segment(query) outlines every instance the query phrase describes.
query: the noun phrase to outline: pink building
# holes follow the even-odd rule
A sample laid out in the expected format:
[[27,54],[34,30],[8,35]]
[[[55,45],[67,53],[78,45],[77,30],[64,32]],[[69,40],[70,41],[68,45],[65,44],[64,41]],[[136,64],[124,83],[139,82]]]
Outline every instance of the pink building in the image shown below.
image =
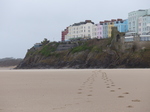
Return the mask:
[[97,37],[98,39],[102,39],[103,37],[103,23],[105,22],[99,22],[99,24],[97,24]]

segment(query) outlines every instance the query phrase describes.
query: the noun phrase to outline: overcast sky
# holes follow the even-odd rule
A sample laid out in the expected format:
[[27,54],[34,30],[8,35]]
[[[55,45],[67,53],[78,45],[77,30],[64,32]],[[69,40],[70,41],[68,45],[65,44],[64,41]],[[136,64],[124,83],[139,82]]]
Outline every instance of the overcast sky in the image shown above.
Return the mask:
[[100,21],[114,19],[118,18],[127,19],[128,17],[128,13],[135,10],[144,9],[149,9],[150,7],[150,0],[95,0],[0,0],[0,58],[9,57],[20,58],[24,58],[25,55],[27,51],[27,49],[31,48],[34,44],[40,42],[45,38],[46,38],[51,41],[60,41],[61,39],[61,31],[65,29],[68,26],[74,23],[81,22],[79,21],[91,20],[95,23],[98,23]]

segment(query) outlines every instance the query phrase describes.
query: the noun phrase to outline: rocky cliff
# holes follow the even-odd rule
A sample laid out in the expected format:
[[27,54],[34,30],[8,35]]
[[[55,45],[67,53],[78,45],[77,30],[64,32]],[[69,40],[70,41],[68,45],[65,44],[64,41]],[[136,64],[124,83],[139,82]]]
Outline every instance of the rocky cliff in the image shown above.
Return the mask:
[[[33,48],[29,49],[24,59],[17,67],[18,69],[23,68],[23,69],[38,68],[149,68],[150,66],[150,50],[149,48],[142,50],[131,49],[127,49],[125,52],[121,52],[121,49],[116,49],[112,42],[113,42],[113,38],[108,38],[110,39],[93,39],[84,41],[80,41],[65,43],[49,42],[45,44],[43,44],[40,48],[36,48],[32,47]],[[65,44],[77,44],[73,47],[63,50],[58,50],[56,49],[61,47],[59,46],[64,46],[65,48]]]

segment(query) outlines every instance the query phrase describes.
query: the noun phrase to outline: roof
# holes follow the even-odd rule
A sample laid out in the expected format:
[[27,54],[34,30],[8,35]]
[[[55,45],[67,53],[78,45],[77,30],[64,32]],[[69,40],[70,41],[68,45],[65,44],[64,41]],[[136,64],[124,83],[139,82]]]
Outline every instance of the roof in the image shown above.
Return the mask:
[[85,22],[75,23],[71,26],[77,26],[82,25],[88,23],[92,23],[93,24],[95,23],[90,20],[85,20]]

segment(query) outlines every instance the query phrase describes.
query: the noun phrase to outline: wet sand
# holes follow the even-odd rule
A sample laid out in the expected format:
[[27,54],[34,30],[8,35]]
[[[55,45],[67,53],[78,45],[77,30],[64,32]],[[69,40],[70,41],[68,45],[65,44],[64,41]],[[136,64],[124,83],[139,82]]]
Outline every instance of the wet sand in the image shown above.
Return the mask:
[[0,112],[150,112],[150,69],[94,69],[96,70],[91,69],[75,70],[67,69],[65,70],[0,70]]

